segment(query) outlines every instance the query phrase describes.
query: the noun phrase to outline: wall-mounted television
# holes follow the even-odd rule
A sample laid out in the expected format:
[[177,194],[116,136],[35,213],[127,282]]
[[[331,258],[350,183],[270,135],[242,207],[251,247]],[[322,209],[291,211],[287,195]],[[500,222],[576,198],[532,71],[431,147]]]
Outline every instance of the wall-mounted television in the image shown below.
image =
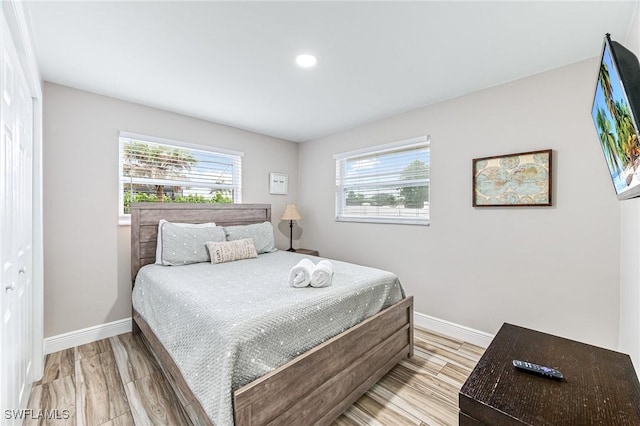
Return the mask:
[[636,56],[622,45],[610,39],[610,34],[605,35],[592,108],[592,116],[601,146],[618,199],[625,199],[640,196],[640,133],[637,119],[640,115],[640,64]]

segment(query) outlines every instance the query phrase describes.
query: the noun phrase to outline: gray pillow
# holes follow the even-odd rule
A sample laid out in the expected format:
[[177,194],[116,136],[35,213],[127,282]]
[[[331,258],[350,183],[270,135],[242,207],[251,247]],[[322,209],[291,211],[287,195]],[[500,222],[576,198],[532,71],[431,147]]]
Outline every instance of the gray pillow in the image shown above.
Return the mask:
[[227,240],[223,227],[217,226],[198,227],[194,226],[185,227],[171,222],[165,222],[160,224],[159,232],[162,234],[161,264],[173,266],[195,263],[208,262],[210,259],[206,243],[212,241],[216,241],[221,242]]
[[[162,256],[162,235],[161,228],[163,224],[168,222],[166,219],[160,219],[158,227],[157,239],[156,250],[156,259],[155,264],[163,265]],[[192,228],[215,227],[216,225],[214,222],[193,224],[192,223],[172,222],[177,226],[188,228],[190,227]]]
[[258,224],[231,226],[225,226],[226,238],[229,241],[238,240],[248,238],[252,238],[254,242],[255,247],[258,254],[278,251],[275,247],[273,228],[272,223],[267,221]]

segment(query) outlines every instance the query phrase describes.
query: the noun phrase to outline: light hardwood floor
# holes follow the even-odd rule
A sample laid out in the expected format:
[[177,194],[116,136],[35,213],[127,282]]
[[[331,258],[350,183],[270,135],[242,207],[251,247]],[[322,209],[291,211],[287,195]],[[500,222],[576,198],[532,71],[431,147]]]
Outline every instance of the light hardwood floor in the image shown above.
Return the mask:
[[[30,426],[39,424],[89,426],[95,425],[118,426],[186,425],[190,423],[177,398],[163,376],[153,357],[138,337],[129,333],[47,355],[43,380],[34,384],[28,405],[32,410],[58,410],[62,419],[48,421],[31,419],[23,423]],[[339,426],[370,425],[418,425],[458,425],[458,391],[484,351],[480,347],[423,329],[415,328],[414,358],[403,360],[345,412],[333,425]]]

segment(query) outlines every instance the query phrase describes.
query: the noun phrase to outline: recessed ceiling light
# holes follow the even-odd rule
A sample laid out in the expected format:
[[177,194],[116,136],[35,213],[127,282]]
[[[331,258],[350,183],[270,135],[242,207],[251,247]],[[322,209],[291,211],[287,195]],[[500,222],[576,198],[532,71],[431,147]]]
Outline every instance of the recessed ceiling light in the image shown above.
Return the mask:
[[305,68],[309,68],[315,66],[317,62],[317,58],[313,55],[309,54],[301,54],[296,57],[296,62],[300,67]]

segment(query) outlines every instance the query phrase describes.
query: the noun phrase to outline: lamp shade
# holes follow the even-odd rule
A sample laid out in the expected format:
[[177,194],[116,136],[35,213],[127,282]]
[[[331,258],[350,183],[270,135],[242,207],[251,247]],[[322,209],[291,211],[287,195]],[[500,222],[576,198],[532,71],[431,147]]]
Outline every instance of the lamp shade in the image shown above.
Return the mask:
[[302,219],[297,209],[296,204],[287,204],[283,215],[280,220],[291,220],[295,221],[300,220]]

